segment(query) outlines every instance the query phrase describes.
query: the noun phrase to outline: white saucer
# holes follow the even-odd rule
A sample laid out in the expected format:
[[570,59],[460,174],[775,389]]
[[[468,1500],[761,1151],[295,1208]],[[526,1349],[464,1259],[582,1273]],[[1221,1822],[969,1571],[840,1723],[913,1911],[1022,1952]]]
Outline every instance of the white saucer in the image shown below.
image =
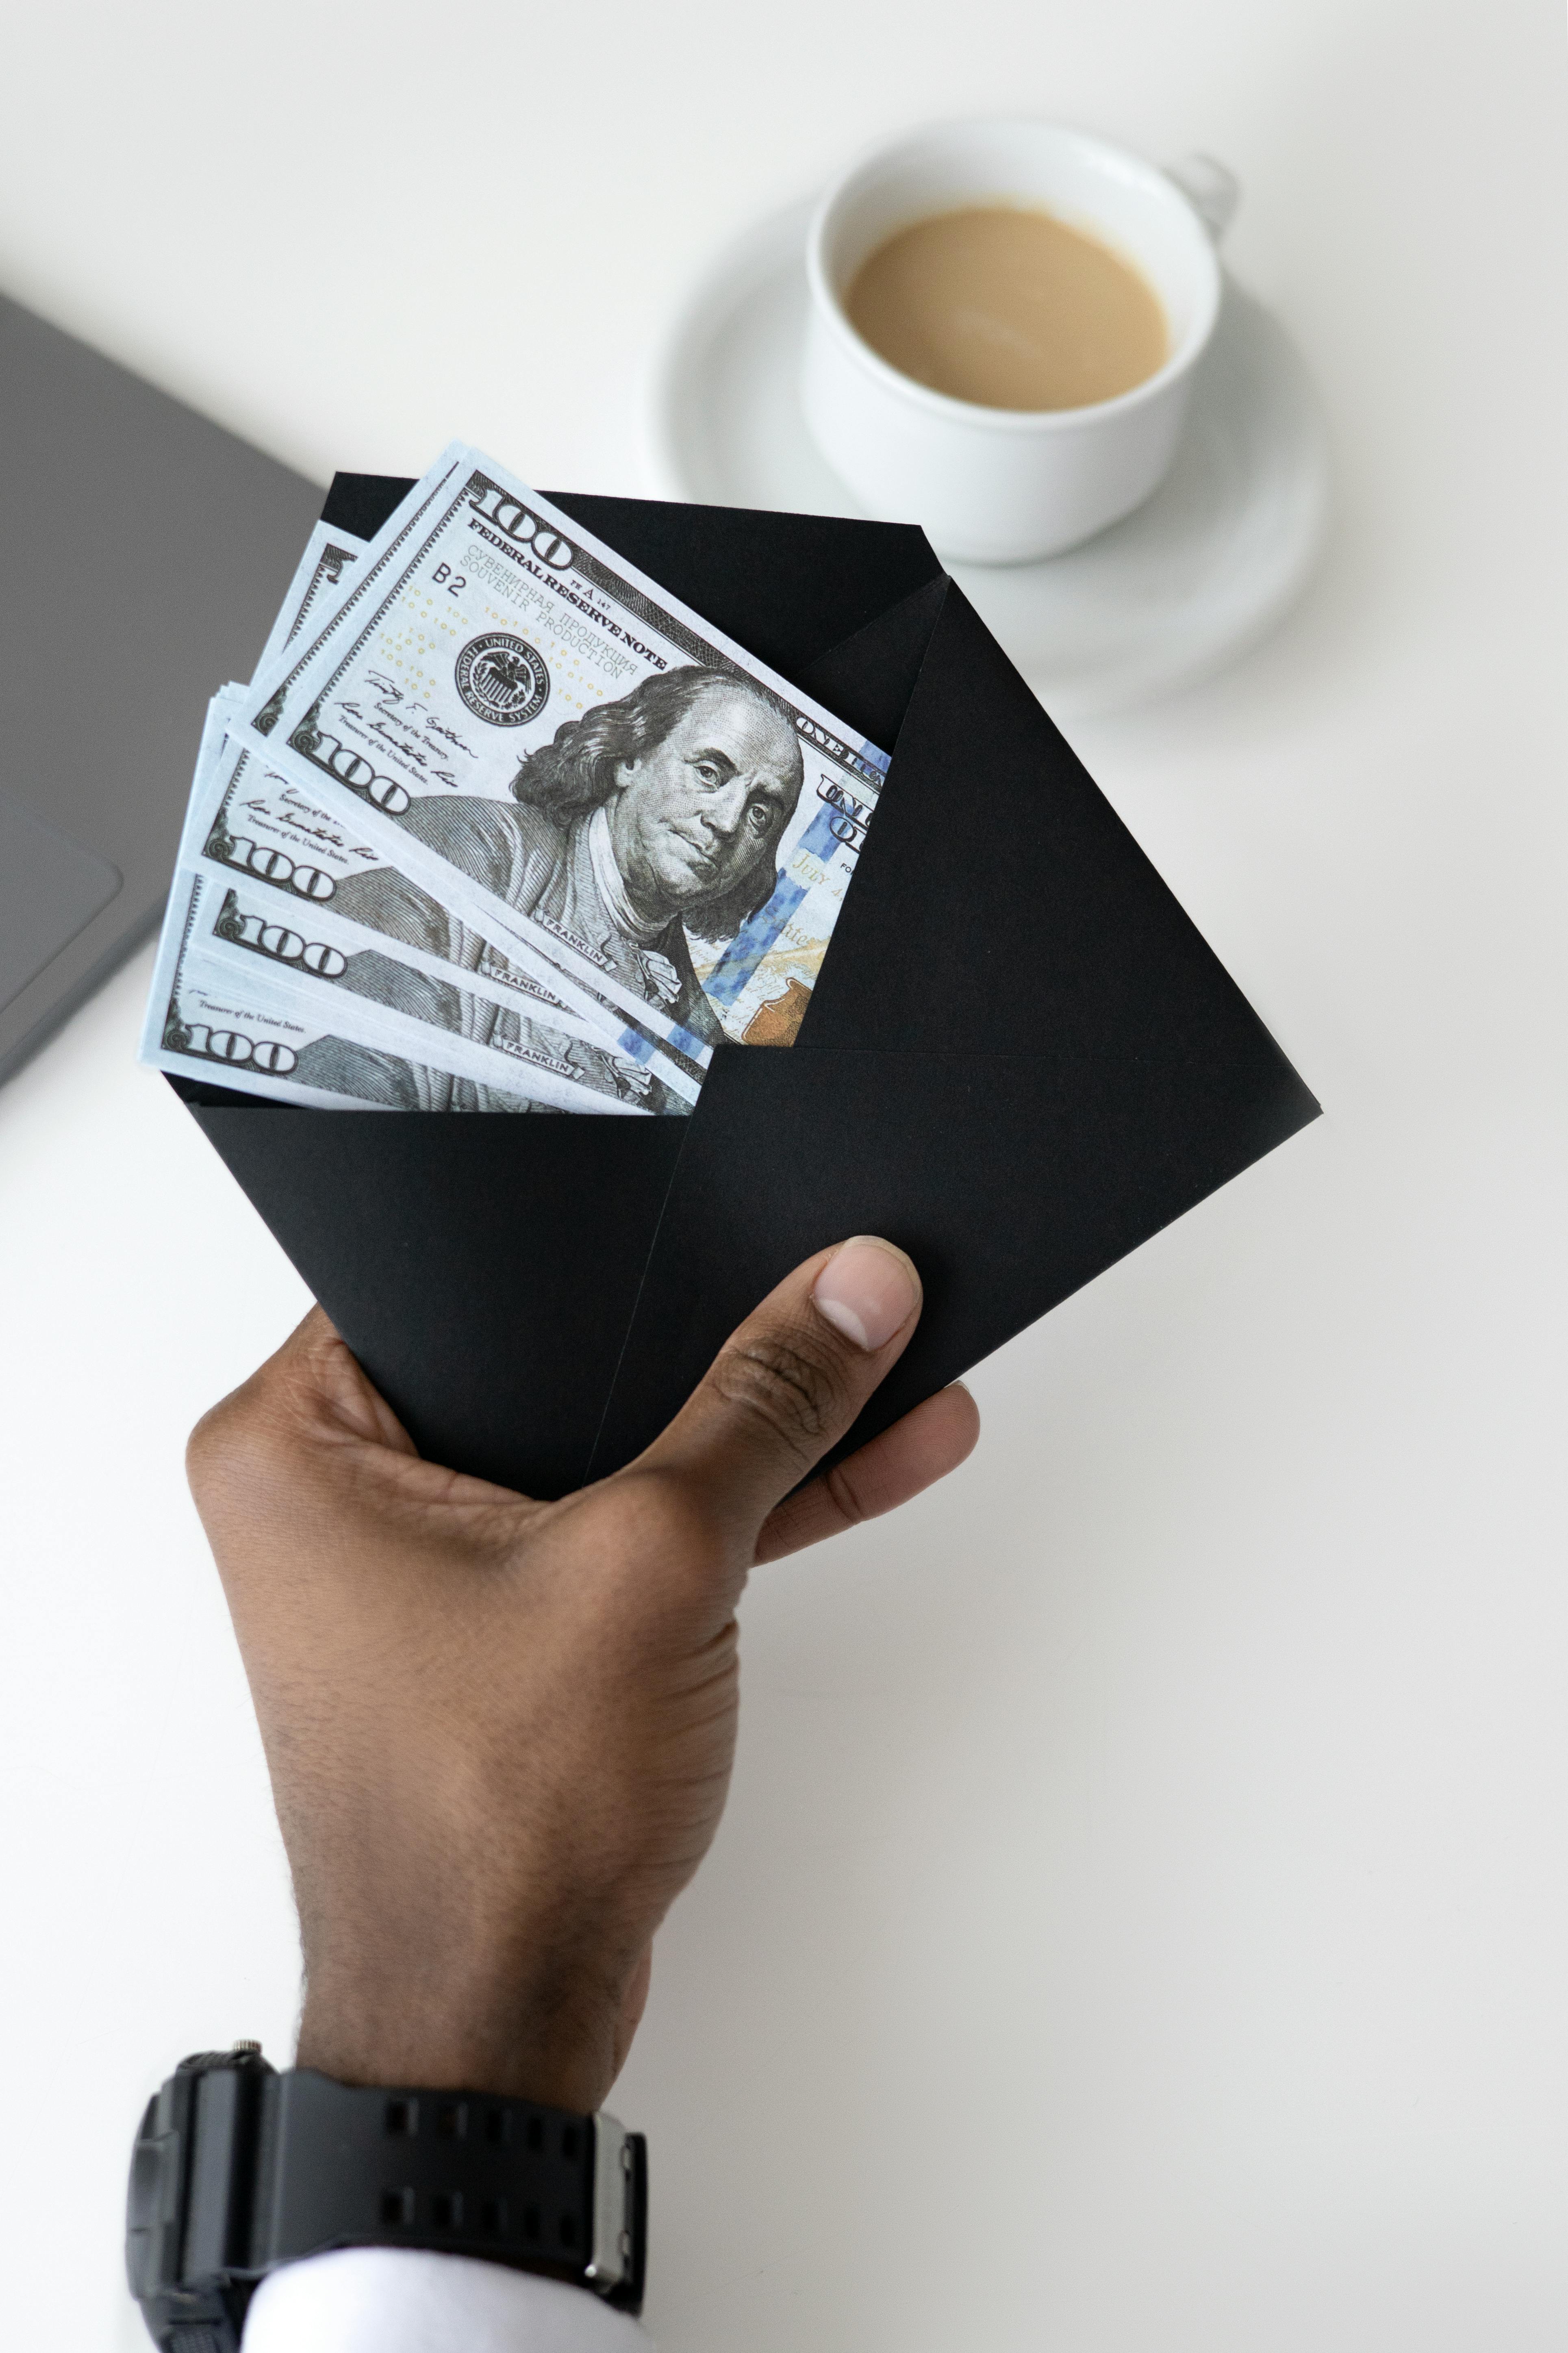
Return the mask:
[[[1103,714],[1148,702],[1215,671],[1257,640],[1280,617],[1309,575],[1321,536],[1327,486],[1326,440],[1310,377],[1286,333],[1263,307],[1228,280],[1220,323],[1200,371],[1187,432],[1171,476],[1142,509],[1075,551],[1026,565],[948,567],[993,632],[1051,710],[1061,718]],[[795,387],[806,300],[803,251],[810,204],[800,204],[760,224],[718,255],[690,290],[653,368],[645,413],[647,461],[653,494],[707,503],[848,515],[864,512],[818,454],[805,428]]]

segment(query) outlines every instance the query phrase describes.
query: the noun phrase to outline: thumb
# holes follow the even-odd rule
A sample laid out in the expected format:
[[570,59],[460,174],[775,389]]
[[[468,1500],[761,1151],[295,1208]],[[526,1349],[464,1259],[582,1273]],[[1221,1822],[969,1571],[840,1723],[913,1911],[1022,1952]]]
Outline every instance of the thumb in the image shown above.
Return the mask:
[[878,1237],[858,1236],[810,1260],[785,1279],[732,1335],[689,1400],[637,1467],[677,1473],[695,1486],[707,1507],[750,1534],[847,1430],[909,1342],[921,1309],[921,1281],[905,1252]]

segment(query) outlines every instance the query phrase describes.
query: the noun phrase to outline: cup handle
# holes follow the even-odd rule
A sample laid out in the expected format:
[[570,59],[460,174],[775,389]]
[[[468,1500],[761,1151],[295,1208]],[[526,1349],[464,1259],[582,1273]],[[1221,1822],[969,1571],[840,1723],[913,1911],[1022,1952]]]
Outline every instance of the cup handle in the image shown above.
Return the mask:
[[1163,166],[1165,175],[1175,184],[1193,205],[1216,244],[1222,239],[1233,218],[1241,198],[1240,182],[1226,166],[1204,153],[1191,153]]

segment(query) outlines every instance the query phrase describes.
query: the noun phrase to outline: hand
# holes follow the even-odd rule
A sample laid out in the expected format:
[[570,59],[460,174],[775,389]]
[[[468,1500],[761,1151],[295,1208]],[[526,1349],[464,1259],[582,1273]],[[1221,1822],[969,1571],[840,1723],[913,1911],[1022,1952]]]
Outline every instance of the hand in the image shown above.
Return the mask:
[[679,1416],[637,1462],[597,1485],[545,1504],[425,1461],[319,1309],[252,1379],[203,1419],[189,1444],[190,1482],[221,1573],[254,1696],[300,1907],[306,1988],[298,2060],[342,2081],[509,2092],[583,2112],[599,2105],[620,2067],[646,2000],[653,1932],[707,1852],[724,1804],[735,1742],[738,1693],[736,1605],[751,1568],[895,1506],[963,1461],[978,1435],[976,1409],[962,1387],[938,1394],[829,1474],[791,1493],[849,1426],[910,1340],[921,1308],[919,1276],[903,1252],[862,1237],[807,1261],[738,1329]]

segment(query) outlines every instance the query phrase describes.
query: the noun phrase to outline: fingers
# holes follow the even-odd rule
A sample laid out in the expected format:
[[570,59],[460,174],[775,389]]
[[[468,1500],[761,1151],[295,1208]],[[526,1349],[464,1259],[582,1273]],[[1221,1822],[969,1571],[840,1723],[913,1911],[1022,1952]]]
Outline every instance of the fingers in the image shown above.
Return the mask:
[[929,1398],[824,1476],[789,1496],[768,1515],[758,1538],[755,1558],[758,1565],[775,1560],[898,1507],[966,1461],[979,1437],[980,1420],[973,1398],[960,1383]]
[[856,1237],[797,1268],[733,1334],[689,1402],[637,1467],[677,1472],[701,1506],[751,1535],[777,1504],[843,1435],[910,1340],[920,1314],[920,1275],[903,1251],[874,1237]]
[[262,1377],[271,1376],[278,1393],[313,1431],[327,1439],[367,1440],[411,1456],[416,1451],[395,1413],[374,1386],[321,1308],[314,1306],[262,1371]]
[[194,1482],[245,1449],[278,1446],[294,1453],[335,1441],[367,1441],[412,1454],[412,1443],[320,1307],[315,1305],[278,1350],[242,1386],[208,1411],[192,1434],[186,1456]]
[[196,1506],[223,1565],[240,1559],[239,1537],[268,1535],[287,1556],[296,1525],[335,1510],[346,1493],[345,1475],[355,1465],[380,1484],[422,1472],[412,1440],[318,1306],[247,1381],[207,1412],[192,1433],[186,1450],[187,1477]]

